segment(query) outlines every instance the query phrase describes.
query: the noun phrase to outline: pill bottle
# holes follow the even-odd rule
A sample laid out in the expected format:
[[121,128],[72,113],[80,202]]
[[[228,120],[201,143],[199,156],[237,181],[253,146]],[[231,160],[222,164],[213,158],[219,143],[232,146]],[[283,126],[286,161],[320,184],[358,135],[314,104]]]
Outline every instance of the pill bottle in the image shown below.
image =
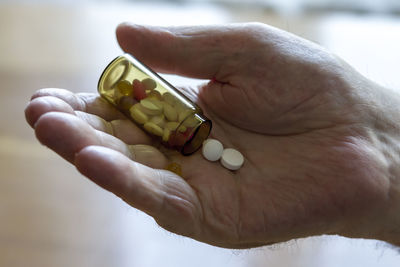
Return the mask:
[[106,67],[101,76],[98,83],[98,93],[116,108],[124,114],[146,132],[156,138],[164,145],[168,147],[179,151],[184,155],[189,155],[199,149],[204,141],[210,133],[212,124],[210,120],[204,116],[201,109],[175,88],[156,73],[132,56],[125,54],[116,58]]

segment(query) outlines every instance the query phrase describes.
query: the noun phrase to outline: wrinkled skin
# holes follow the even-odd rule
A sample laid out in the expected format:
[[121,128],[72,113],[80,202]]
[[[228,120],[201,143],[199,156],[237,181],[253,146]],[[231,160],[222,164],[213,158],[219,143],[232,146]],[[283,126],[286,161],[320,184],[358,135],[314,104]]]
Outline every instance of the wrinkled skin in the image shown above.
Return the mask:
[[[165,229],[217,246],[233,248],[245,248],[264,245],[312,235],[335,234],[351,237],[375,238],[398,244],[399,240],[399,170],[399,96],[367,80],[340,59],[316,45],[293,35],[265,25],[253,23],[219,26],[160,28],[123,24],[117,29],[118,41],[123,49],[157,71],[211,80],[198,88],[181,88],[185,93],[196,102],[213,122],[212,136],[222,142],[225,147],[233,147],[242,152],[246,159],[243,168],[233,172],[204,159],[199,151],[187,158],[157,145],[142,131],[96,95],[82,93],[76,94],[60,89],[43,89],[36,92],[25,111],[27,120],[34,129],[38,140],[75,165],[80,172],[99,185],[120,197],[132,206],[149,214]],[[182,177],[162,169],[171,162],[182,164],[183,172]]]

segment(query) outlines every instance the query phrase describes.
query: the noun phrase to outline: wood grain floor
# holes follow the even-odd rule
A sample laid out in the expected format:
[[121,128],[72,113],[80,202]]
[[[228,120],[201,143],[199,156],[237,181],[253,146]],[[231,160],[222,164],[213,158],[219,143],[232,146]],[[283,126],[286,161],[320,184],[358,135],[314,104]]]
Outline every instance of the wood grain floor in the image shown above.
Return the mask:
[[[112,58],[121,53],[114,38],[114,28],[121,21],[127,20],[148,24],[181,24],[216,23],[246,21],[259,21],[272,24],[318,42],[342,56],[367,76],[394,89],[400,89],[400,52],[400,18],[322,14],[310,14],[306,16],[279,16],[258,10],[250,12],[219,7],[138,4],[90,5],[81,6],[67,5],[0,4],[0,79],[1,83],[0,116],[0,266],[12,267],[17,266],[45,267],[50,266],[142,266],[312,266],[399,266],[400,258],[393,250],[382,247],[374,241],[352,240],[336,237],[311,238],[267,248],[261,248],[249,251],[234,251],[217,248],[168,233],[157,226],[151,218],[129,207],[113,195],[99,188],[84,178],[70,165],[37,142],[32,131],[25,122],[23,111],[33,91],[43,87],[58,87],[78,91],[95,92],[97,79],[103,68]],[[171,81],[187,81],[170,76]]]

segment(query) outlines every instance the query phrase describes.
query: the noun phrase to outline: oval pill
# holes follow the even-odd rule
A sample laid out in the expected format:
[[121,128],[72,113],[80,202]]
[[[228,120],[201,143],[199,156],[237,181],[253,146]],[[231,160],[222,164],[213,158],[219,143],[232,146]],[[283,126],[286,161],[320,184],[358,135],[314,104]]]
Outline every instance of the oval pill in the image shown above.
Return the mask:
[[147,100],[148,100],[158,107],[162,111],[164,107],[164,102],[161,101],[155,98],[147,98]]
[[147,114],[148,115],[160,115],[162,111],[162,108],[158,105],[152,101],[151,100],[153,99],[146,99],[148,98],[140,100],[140,103],[142,107],[143,112]]
[[130,111],[131,116],[137,123],[142,124],[146,123],[148,120],[148,116],[141,111],[140,108],[140,103],[137,103],[131,107],[129,111]]
[[222,155],[223,151],[223,147],[222,143],[217,140],[213,139],[206,139],[208,140],[204,141],[202,149],[202,153],[205,158],[210,161],[216,161],[220,159]]
[[165,123],[164,115],[162,113],[161,115],[153,116],[149,121],[159,126],[160,127],[164,127]]
[[230,148],[227,148],[223,150],[220,162],[226,168],[230,170],[237,170],[242,166],[244,162],[244,158],[242,154],[238,151],[234,149]]
[[167,103],[173,106],[173,104],[174,106],[177,100],[171,93],[167,92],[165,92],[162,96],[163,100]]
[[144,129],[150,133],[151,133],[158,136],[163,136],[164,131],[163,130],[162,128],[155,124],[151,122],[148,122],[143,125]]
[[178,120],[178,114],[174,108],[169,104],[165,102],[164,103],[164,114],[167,119],[172,122],[174,122]]

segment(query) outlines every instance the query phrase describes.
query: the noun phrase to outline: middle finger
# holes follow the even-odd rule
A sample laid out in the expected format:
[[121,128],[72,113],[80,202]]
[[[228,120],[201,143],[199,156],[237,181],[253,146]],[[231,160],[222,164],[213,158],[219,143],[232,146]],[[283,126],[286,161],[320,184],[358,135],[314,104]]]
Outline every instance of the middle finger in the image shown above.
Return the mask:
[[131,121],[127,119],[120,119],[109,121],[107,121],[100,117],[95,115],[79,111],[75,111],[76,116],[83,120],[95,129],[109,134],[114,136],[120,139],[124,142],[128,144],[141,144],[156,145],[156,142],[147,134]]

